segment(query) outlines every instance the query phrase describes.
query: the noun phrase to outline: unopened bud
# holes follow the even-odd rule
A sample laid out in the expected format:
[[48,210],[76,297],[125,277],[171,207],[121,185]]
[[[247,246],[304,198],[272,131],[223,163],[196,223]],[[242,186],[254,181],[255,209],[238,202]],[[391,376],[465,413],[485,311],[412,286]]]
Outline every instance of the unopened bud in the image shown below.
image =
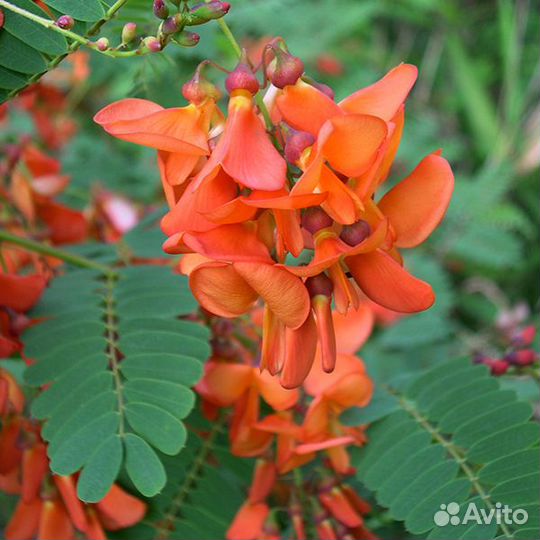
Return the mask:
[[199,43],[200,39],[200,35],[196,33],[184,30],[173,37],[175,38],[172,40],[179,45],[185,47],[194,47]]
[[133,22],[129,22],[124,25],[124,26],[122,30],[122,36],[121,34],[123,44],[127,44],[131,42],[135,39],[137,30],[137,25]]
[[312,207],[306,209],[303,214],[301,223],[303,228],[312,234],[314,234],[320,230],[332,226],[333,220],[325,211],[318,207]]
[[289,85],[294,85],[302,75],[304,71],[304,64],[300,58],[296,57],[276,46],[271,49],[274,50],[275,58],[268,67],[267,71],[267,75],[272,84],[278,88],[282,89]]
[[187,24],[191,26],[203,24],[211,20],[219,19],[220,18],[227,14],[230,8],[230,4],[226,2],[216,1],[212,1],[207,3],[201,3],[194,6],[190,9],[187,19]]
[[198,105],[202,103],[209,98],[213,99],[217,101],[221,96],[219,89],[213,84],[201,76],[198,71],[193,78],[182,86],[182,96],[191,103]]
[[55,25],[62,29],[67,30],[69,30],[73,28],[75,23],[74,19],[71,16],[67,15],[62,15],[56,20]]
[[311,146],[315,143],[315,137],[311,134],[307,132],[291,130],[291,134],[287,138],[285,146],[285,156],[288,162],[292,164],[297,163],[305,149]]
[[363,220],[360,220],[355,223],[351,225],[344,226],[340,235],[340,239],[344,242],[350,246],[355,246],[363,242],[366,238],[370,236],[371,232],[371,228],[368,222]]
[[319,296],[320,295],[328,297],[332,297],[333,288],[333,284],[330,278],[323,273],[313,277],[310,277],[306,280],[305,285],[311,297]]
[[95,44],[98,50],[101,51],[105,51],[109,49],[109,42],[108,38],[104,37],[102,37],[97,40]]
[[229,94],[236,90],[246,90],[254,96],[260,89],[259,81],[245,59],[245,50],[242,57],[242,58],[236,67],[227,77],[225,83],[226,88]]
[[156,37],[152,36],[147,36],[149,37],[144,38],[142,44],[143,48],[145,48],[150,52],[155,53],[161,51],[162,47],[160,41]]
[[169,10],[164,0],[154,0],[153,5],[153,12],[156,17],[161,19],[165,19],[167,18],[169,14]]
[[169,17],[164,21],[162,25],[161,30],[163,34],[168,35],[173,34],[181,30],[182,26],[182,15],[179,13],[173,16]]
[[0,9],[0,29],[4,26],[5,18],[4,12]]
[[490,368],[492,374],[496,376],[500,376],[507,372],[510,366],[506,360],[499,359],[495,359],[488,363],[487,364]]
[[511,364],[518,366],[527,366],[533,364],[536,360],[536,353],[531,349],[527,349],[523,350],[515,351],[510,353],[505,356],[505,360]]

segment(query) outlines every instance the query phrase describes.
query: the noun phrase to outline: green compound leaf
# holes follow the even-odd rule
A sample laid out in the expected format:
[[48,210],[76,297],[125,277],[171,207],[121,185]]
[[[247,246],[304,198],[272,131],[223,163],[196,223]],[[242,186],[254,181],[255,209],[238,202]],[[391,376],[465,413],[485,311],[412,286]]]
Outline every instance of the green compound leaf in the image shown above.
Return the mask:
[[[33,315],[45,318],[44,322],[29,328],[24,337],[27,354],[36,362],[24,372],[27,384],[43,388],[32,404],[31,411],[35,418],[44,421],[42,434],[47,442],[52,472],[63,475],[79,472],[78,497],[87,502],[97,502],[106,495],[124,465],[136,488],[145,496],[154,496],[164,487],[166,478],[160,455],[153,448],[171,456],[179,453],[186,444],[187,432],[183,422],[194,406],[194,394],[189,388],[198,382],[203,372],[203,363],[210,354],[208,329],[196,323],[178,318],[193,312],[196,306],[184,277],[173,274],[170,268],[159,266],[138,266],[119,269],[116,275],[105,276],[93,271],[74,271],[56,279],[46,291],[39,305],[34,308]],[[136,298],[146,299],[134,305],[131,300]],[[168,306],[160,301],[168,297]]]
[[[404,387],[388,385],[380,388],[372,408],[367,407],[363,416],[359,410],[356,416],[363,424],[370,418],[377,419],[367,431],[370,443],[360,450],[353,461],[358,479],[374,492],[378,503],[387,508],[392,519],[403,520],[409,532],[426,538],[465,539],[490,539],[498,537],[529,538],[538,537],[538,525],[533,521],[524,523],[480,522],[463,520],[472,504],[488,513],[507,504],[513,510],[539,504],[539,449],[540,431],[537,424],[530,421],[532,410],[529,404],[518,401],[514,392],[501,389],[497,380],[492,377],[485,366],[472,365],[467,358],[441,364],[418,377]],[[434,522],[435,513],[451,502],[459,504],[459,523],[443,525]],[[348,425],[353,425],[354,413]]]

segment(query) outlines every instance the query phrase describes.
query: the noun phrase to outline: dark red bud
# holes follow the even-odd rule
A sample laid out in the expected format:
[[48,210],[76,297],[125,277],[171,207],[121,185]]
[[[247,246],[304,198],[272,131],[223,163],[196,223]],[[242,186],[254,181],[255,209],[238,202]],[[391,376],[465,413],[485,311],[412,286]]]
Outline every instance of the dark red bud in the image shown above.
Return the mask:
[[323,273],[316,276],[308,278],[305,283],[305,285],[311,297],[321,295],[331,298],[333,291],[333,284],[330,278]]
[[152,36],[149,36],[145,38],[144,37],[143,44],[150,52],[155,53],[161,51],[162,47],[160,41],[156,37]]
[[67,30],[69,30],[73,28],[75,23],[74,19],[71,16],[67,15],[62,15],[56,20],[55,25],[62,29]]
[[225,83],[226,88],[229,94],[236,90],[245,90],[254,95],[259,91],[260,87],[259,81],[247,63],[241,60],[237,66],[227,77]]
[[512,352],[505,356],[505,360],[511,364],[518,366],[527,366],[533,364],[536,360],[536,354],[534,350],[529,349]]
[[510,366],[506,360],[500,359],[495,359],[497,360],[492,360],[486,363],[490,368],[492,374],[496,376],[500,376],[507,372]]
[[314,234],[320,230],[326,228],[330,227],[334,223],[332,218],[323,210],[319,207],[311,207],[304,210],[301,223],[302,227],[312,234]]
[[187,19],[186,24],[191,26],[203,24],[211,20],[219,19],[220,18],[227,14],[231,6],[228,2],[214,1],[206,3],[201,3],[194,6],[190,9]]
[[5,17],[4,13],[0,8],[0,30],[4,25]]
[[285,156],[288,162],[294,164],[299,160],[304,150],[315,143],[315,137],[311,134],[307,132],[297,131],[292,131],[286,140],[285,149]]
[[200,39],[200,35],[196,33],[185,30],[174,36],[174,42],[181,46],[186,47],[194,47],[199,43]]
[[173,16],[167,18],[163,23],[161,30],[163,34],[168,35],[173,34],[179,31],[182,27],[182,15],[178,13]]
[[350,246],[355,246],[359,244],[371,235],[371,228],[368,222],[363,220],[360,220],[355,223],[351,225],[344,226],[340,235],[340,239],[344,242]]
[[164,0],[154,0],[153,5],[153,9],[154,15],[158,18],[162,19],[166,19],[169,15],[169,10]]
[[106,37],[102,37],[97,40],[95,44],[98,50],[101,51],[105,51],[109,49],[109,41]]
[[516,333],[512,338],[512,345],[519,347],[527,346],[531,345],[534,341],[536,334],[536,329],[532,324],[521,331]]
[[278,88],[282,89],[289,85],[294,85],[302,75],[304,71],[304,64],[300,58],[296,57],[276,46],[272,50],[274,51],[275,57],[274,61],[268,66],[267,75],[271,83]]
[[192,79],[183,85],[182,92],[183,97],[190,102],[198,105],[204,102],[208,97],[217,101],[221,96],[218,88],[210,82],[204,78],[197,72]]

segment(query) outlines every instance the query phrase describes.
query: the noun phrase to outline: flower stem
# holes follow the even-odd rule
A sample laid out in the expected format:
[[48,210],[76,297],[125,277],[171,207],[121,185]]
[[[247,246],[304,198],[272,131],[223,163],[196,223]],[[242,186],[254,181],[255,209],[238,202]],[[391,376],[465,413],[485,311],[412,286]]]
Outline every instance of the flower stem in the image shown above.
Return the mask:
[[93,269],[101,271],[104,275],[113,276],[117,273],[110,267],[84,257],[64,251],[30,239],[11,234],[5,231],[0,231],[0,242],[4,241],[7,243],[15,245],[33,252],[63,260],[65,262],[79,267]]

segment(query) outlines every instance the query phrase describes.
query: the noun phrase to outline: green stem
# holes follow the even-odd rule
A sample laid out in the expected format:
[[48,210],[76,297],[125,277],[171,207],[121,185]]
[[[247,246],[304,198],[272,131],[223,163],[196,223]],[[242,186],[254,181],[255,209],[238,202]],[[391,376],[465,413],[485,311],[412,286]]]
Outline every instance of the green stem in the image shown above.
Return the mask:
[[[64,59],[72,53],[79,49],[81,43],[77,41],[73,41],[65,54],[57,56],[49,62],[46,72],[37,73],[28,79],[27,84],[22,87],[15,89],[8,94],[8,100],[16,96],[30,86],[38,81],[44,74],[53,69]],[[93,36],[98,33],[102,26],[114,17],[116,14],[129,0],[117,0],[106,12],[104,17],[95,23],[89,30],[86,35],[89,36]]]
[[110,267],[81,256],[74,254],[49,246],[45,244],[9,233],[5,231],[0,231],[0,240],[21,247],[30,251],[62,260],[67,263],[72,264],[79,267],[93,269],[101,271],[104,275],[113,276],[117,273]]

